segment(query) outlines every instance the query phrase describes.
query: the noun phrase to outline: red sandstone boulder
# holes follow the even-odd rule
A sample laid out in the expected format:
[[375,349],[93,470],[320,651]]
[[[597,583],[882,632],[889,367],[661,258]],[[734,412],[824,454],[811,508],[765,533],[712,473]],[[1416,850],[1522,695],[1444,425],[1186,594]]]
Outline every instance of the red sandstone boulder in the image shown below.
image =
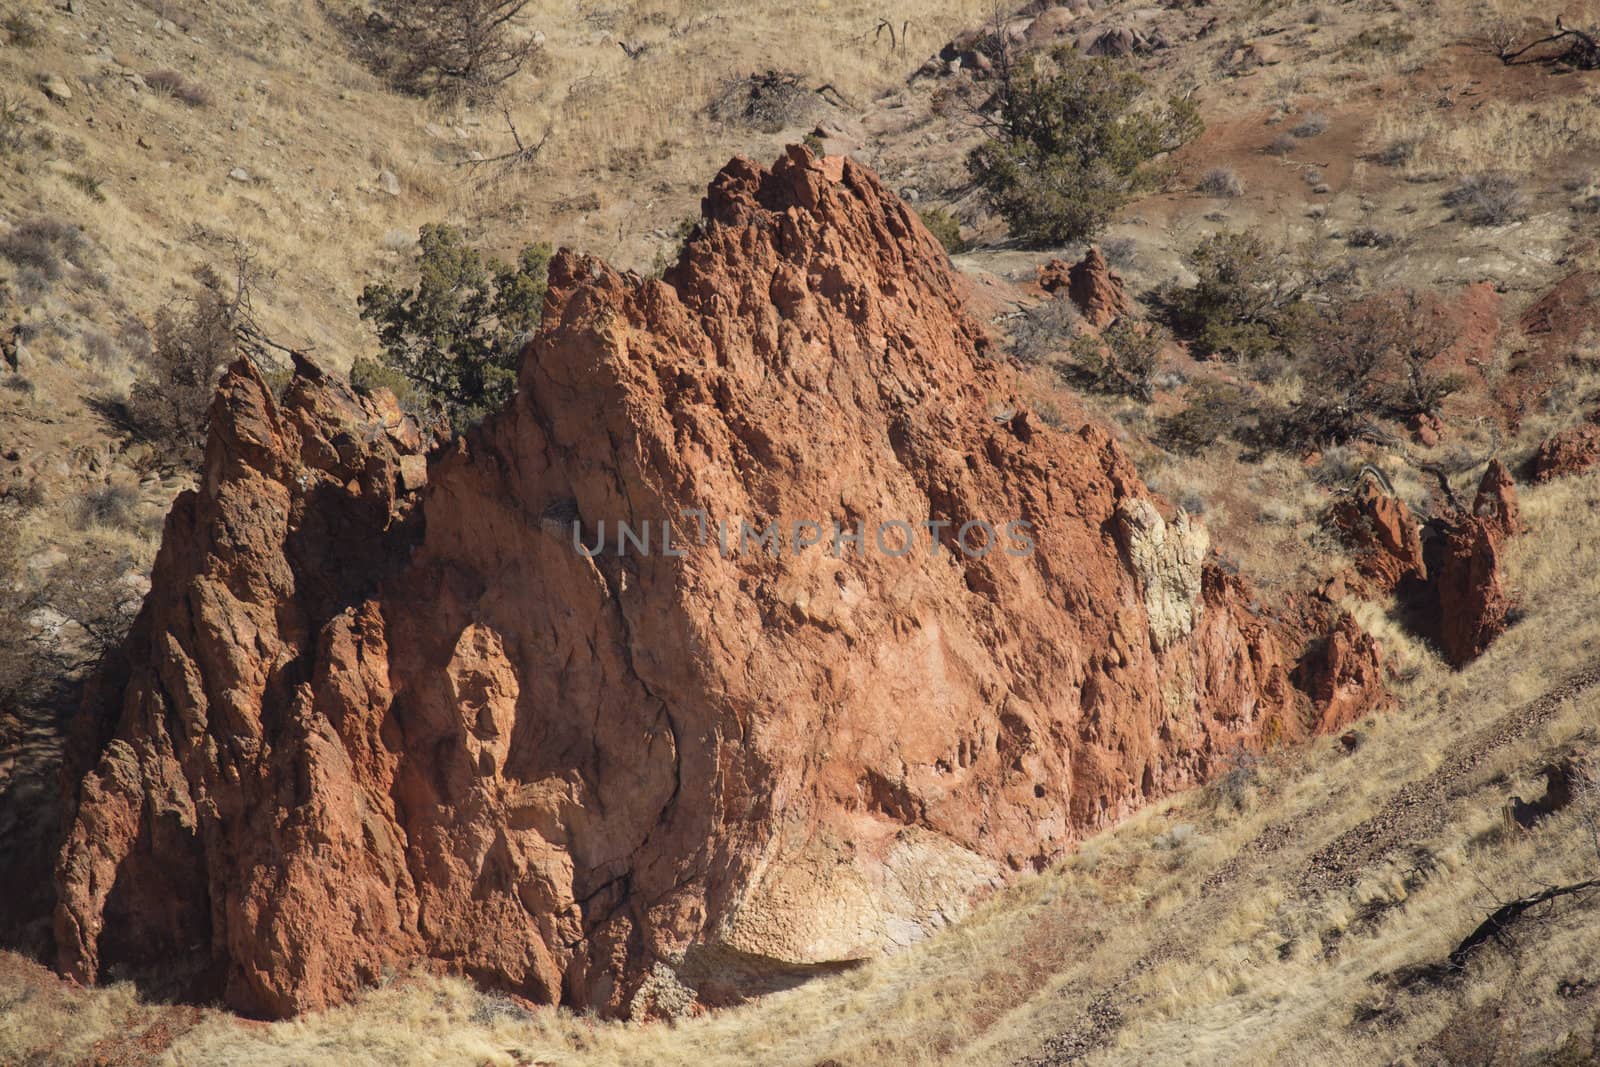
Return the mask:
[[1559,432],[1540,444],[1533,459],[1533,480],[1541,484],[1555,479],[1587,471],[1600,462],[1600,425],[1592,419],[1584,424]]
[[1069,267],[1063,260],[1052,258],[1038,269],[1038,283],[1047,293],[1055,293],[1064,289],[1089,324],[1097,328],[1107,326],[1132,307],[1120,275],[1112,271],[1097,247],[1091,247],[1081,261]]
[[[962,306],[940,245],[866,168],[793,149],[770,170],[736,159],[710,185],[700,229],[663,280],[644,280],[566,251],[552,261],[544,330],[524,354],[514,403],[422,464],[416,427],[302,363],[281,404],[246,362],[222,379],[201,486],[174,505],[141,618],[89,697],[68,771],[69,829],[57,867],[59,967],[85,982],[122,968],[158,967],[255,1014],[282,1016],[339,1002],[388,967],[426,959],[501,989],[617,1014],[669,1013],[728,1000],[919,939],[1011,872],[1041,867],[1154,798],[1204,779],[1230,753],[1345,721],[1375,698],[1376,650],[1342,622],[1301,693],[1289,677],[1316,625],[1278,620],[1212,559],[1203,525],[1155,501],[1110,435],[1092,426],[1061,435],[1018,407],[1010,374]],[[925,523],[908,553],[867,533],[863,546],[722,550],[717,525]],[[963,552],[961,524],[1028,522],[1030,551]],[[655,531],[655,550],[578,551],[620,521]]]
[[1323,637],[1313,640],[1297,668],[1295,681],[1311,696],[1320,712],[1316,727],[1319,732],[1333,732],[1373,712],[1385,709],[1393,702],[1382,677],[1382,654],[1377,642],[1362,630],[1350,614],[1338,610],[1332,629]]

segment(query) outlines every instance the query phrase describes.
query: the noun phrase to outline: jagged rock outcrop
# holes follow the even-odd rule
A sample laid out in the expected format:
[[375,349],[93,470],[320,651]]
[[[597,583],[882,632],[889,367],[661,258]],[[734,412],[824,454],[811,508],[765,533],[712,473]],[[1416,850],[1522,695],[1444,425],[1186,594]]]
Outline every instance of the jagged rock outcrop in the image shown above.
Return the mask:
[[1403,591],[1414,592],[1427,577],[1420,527],[1406,504],[1398,497],[1386,491],[1376,477],[1363,477],[1354,492],[1336,503],[1332,512],[1334,524],[1353,553],[1356,570],[1371,591],[1384,595]]
[[1446,659],[1457,668],[1478,657],[1510,624],[1514,603],[1505,586],[1500,562],[1505,540],[1521,530],[1513,483],[1501,461],[1492,460],[1481,479],[1470,513],[1451,515],[1440,521],[1431,548],[1430,570],[1437,603],[1437,641]]
[[1375,712],[1388,709],[1394,701],[1382,677],[1382,655],[1376,640],[1364,631],[1348,612],[1331,607],[1315,608],[1305,605],[1306,621],[1315,625],[1309,631],[1314,635],[1295,670],[1294,681],[1312,697],[1319,714],[1316,729],[1321,732],[1331,732]]
[[[644,280],[565,251],[552,262],[544,328],[525,353],[512,406],[426,460],[410,422],[302,364],[280,403],[246,363],[229,370],[216,401],[203,481],[174,506],[141,618],[87,703],[70,775],[69,833],[57,867],[59,966],[85,982],[140,966],[183,967],[238,1009],[277,1017],[339,1001],[389,967],[423,959],[522,995],[619,1013],[670,1012],[724,1001],[911,941],[961,912],[976,891],[1060,857],[1081,837],[1211,773],[1229,752],[1340,725],[1348,712],[1291,685],[1308,633],[1269,614],[1242,580],[1211,558],[1197,521],[1165,514],[1107,432],[1059,434],[1017,404],[1009,370],[968,315],[940,245],[864,167],[794,148],[770,170],[735,159],[711,183],[699,227],[664,280]],[[1343,655],[1335,666],[1346,696],[1358,669]]]
[[1130,310],[1131,304],[1121,277],[1113,271],[1098,248],[1091,246],[1082,260],[1069,266],[1064,260],[1052,258],[1038,268],[1038,283],[1045,292],[1054,294],[1064,290],[1088,323],[1097,328],[1105,327]]
[[[1522,530],[1514,483],[1507,468],[1498,459],[1488,462],[1469,513],[1454,507],[1422,528],[1407,505],[1374,477],[1364,477],[1354,493],[1333,505],[1332,522],[1353,553],[1356,575],[1332,582],[1334,600],[1352,587],[1368,596],[1396,595],[1411,606],[1415,628],[1436,642],[1447,661],[1459,668],[1477,657],[1508,626],[1513,606],[1504,588],[1500,559],[1504,541]],[[1301,682],[1327,706],[1336,703],[1319,687]]]
[[1584,472],[1600,463],[1600,421],[1591,415],[1590,421],[1559,432],[1542,442],[1538,447],[1532,461],[1532,478],[1537,483],[1545,483],[1555,479]]

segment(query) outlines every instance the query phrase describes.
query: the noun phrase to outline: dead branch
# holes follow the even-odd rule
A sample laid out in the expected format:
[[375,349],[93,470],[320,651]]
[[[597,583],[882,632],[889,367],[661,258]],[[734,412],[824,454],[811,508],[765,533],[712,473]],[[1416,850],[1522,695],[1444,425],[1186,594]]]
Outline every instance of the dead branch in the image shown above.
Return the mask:
[[1532,42],[1514,51],[1500,53],[1503,64],[1510,65],[1532,50],[1541,46],[1564,41],[1569,41],[1567,50],[1557,56],[1545,58],[1566,59],[1581,69],[1600,69],[1600,41],[1593,32],[1566,26],[1558,14],[1556,18],[1556,32],[1550,35]]
[[513,122],[508,108],[502,106],[502,112],[515,145],[513,150],[491,157],[458,161],[454,166],[463,166],[475,169],[498,164],[504,169],[509,170],[523,164],[531,163],[536,159],[550,136],[551,128],[547,127],[538,142],[531,144],[525,144]]
[[1491,939],[1499,939],[1531,909],[1564,897],[1582,893],[1600,886],[1600,877],[1574,883],[1552,886],[1500,905],[1447,956],[1449,967],[1458,970],[1463,968],[1473,952]]
[[844,109],[855,110],[855,105],[829,82],[813,90],[814,93],[826,101]]

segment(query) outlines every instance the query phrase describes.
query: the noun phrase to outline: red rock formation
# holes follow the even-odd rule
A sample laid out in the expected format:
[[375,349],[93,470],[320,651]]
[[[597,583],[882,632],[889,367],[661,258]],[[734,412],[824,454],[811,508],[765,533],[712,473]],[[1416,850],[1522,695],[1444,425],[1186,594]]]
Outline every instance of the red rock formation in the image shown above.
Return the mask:
[[1504,587],[1500,561],[1504,540],[1520,528],[1514,489],[1505,467],[1496,460],[1489,463],[1479,487],[1470,515],[1456,515],[1441,523],[1431,566],[1437,601],[1437,637],[1442,653],[1453,666],[1462,666],[1482,653],[1509,625],[1514,604]]
[[1502,538],[1517,535],[1523,531],[1514,483],[1509,471],[1499,459],[1491,459],[1487,465],[1476,494],[1473,509],[1474,515],[1492,525]]
[[1374,592],[1386,596],[1423,581],[1427,576],[1419,525],[1403,501],[1385,491],[1374,477],[1362,478],[1354,494],[1337,502],[1333,510],[1333,519],[1344,540],[1355,551],[1356,570]]
[[1111,270],[1097,247],[1091,247],[1080,262],[1069,267],[1063,260],[1052,258],[1038,269],[1038,283],[1045,292],[1054,293],[1064,289],[1090,325],[1099,328],[1108,325],[1132,307],[1120,276]]
[[1588,471],[1600,462],[1600,422],[1592,416],[1589,422],[1557,433],[1540,444],[1533,459],[1533,480],[1541,485],[1554,479]]
[[[680,1011],[904,944],[958,914],[977,890],[1062,856],[1080,837],[1212,772],[1224,754],[1348,717],[1350,666],[1317,708],[1289,683],[1303,634],[1263,611],[1243,582],[1210,561],[1203,526],[1162,510],[1107,432],[1055,433],[1017,406],[1009,373],[962,308],[941,247],[868,170],[794,149],[770,171],[736,159],[711,183],[700,228],[663,281],[643,280],[566,251],[553,260],[544,330],[525,353],[513,405],[422,465],[411,426],[303,365],[281,404],[244,363],[222,381],[202,485],[174,506],[141,619],[88,704],[58,876],[58,962],[86,982],[119,965],[181,967],[242,1010],[279,1016],[340,1001],[387,966],[425,958],[503,989],[615,1013]],[[719,551],[716,522],[868,524],[865,547]],[[967,520],[1032,523],[1033,552],[961,553],[957,531]],[[655,552],[575,551],[620,520],[654,524]],[[886,520],[945,523],[902,555],[873,545],[872,526]],[[686,507],[704,510],[713,529],[704,541]],[[672,553],[659,544],[661,521],[676,523]]]
[[1295,680],[1312,698],[1320,712],[1315,728],[1320,732],[1333,732],[1373,712],[1386,709],[1393,701],[1382,678],[1382,654],[1376,641],[1360,627],[1348,612],[1336,610],[1328,612],[1333,624],[1326,636],[1312,640],[1296,671]]

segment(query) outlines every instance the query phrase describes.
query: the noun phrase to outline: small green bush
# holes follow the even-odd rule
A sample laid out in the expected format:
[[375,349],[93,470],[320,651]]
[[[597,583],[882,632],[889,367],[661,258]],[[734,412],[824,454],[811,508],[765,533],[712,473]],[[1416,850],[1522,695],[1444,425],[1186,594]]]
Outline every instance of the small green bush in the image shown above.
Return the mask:
[[1044,57],[1034,56],[1008,72],[994,124],[994,136],[969,153],[968,169],[1015,237],[1034,244],[1062,244],[1093,238],[1132,194],[1155,185],[1159,176],[1151,161],[1195,137],[1203,127],[1192,102],[1174,97],[1157,106],[1145,100],[1145,82],[1125,66],[1104,58],[1085,58],[1066,46]]
[[923,224],[943,246],[948,254],[958,254],[966,249],[966,242],[961,238],[959,222],[954,215],[945,209],[936,207],[931,207],[919,213]]
[[1203,240],[1184,259],[1198,277],[1194,286],[1167,291],[1164,298],[1173,327],[1189,340],[1196,355],[1242,361],[1258,360],[1297,341],[1308,311],[1282,257],[1253,232],[1219,233]]
[[1241,386],[1221,380],[1208,378],[1192,382],[1186,392],[1186,406],[1158,420],[1155,441],[1169,451],[1187,454],[1199,454],[1225,436],[1245,436],[1253,420],[1254,403],[1250,393]]
[[382,348],[380,362],[405,378],[425,400],[437,402],[456,427],[468,425],[502,406],[514,392],[518,357],[524,341],[540,324],[551,250],[547,244],[524,247],[515,265],[507,265],[468,246],[462,234],[446,224],[423,226],[417,249],[417,281],[414,286],[368,285],[359,299],[361,317],[375,325]]
[[1071,360],[1063,369],[1063,377],[1095,391],[1127,396],[1147,402],[1154,398],[1154,379],[1159,366],[1159,353],[1166,340],[1165,333],[1154,327],[1138,328],[1125,317],[1109,325],[1099,336],[1085,335],[1075,338],[1069,349]]

